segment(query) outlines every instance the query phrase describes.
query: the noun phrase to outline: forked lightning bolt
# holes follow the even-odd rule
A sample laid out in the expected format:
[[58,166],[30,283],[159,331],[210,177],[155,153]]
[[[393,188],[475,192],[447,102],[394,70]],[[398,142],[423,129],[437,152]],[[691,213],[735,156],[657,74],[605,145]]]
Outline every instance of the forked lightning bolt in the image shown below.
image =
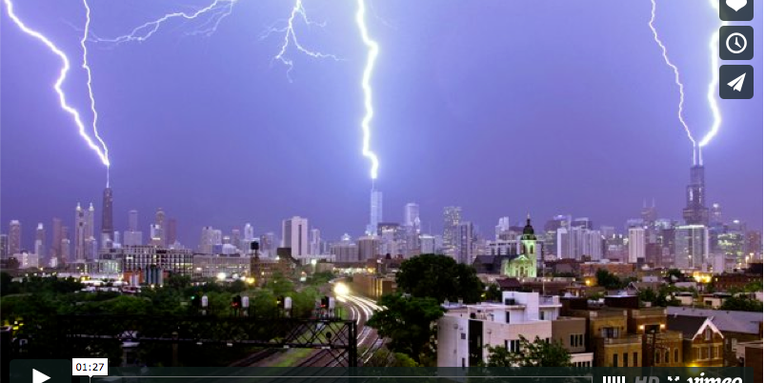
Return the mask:
[[283,42],[278,52],[274,57],[274,60],[278,60],[288,67],[287,72],[288,80],[292,81],[290,74],[294,67],[294,62],[286,55],[291,44],[301,53],[313,58],[339,60],[338,56],[308,49],[300,43],[295,30],[295,21],[299,18],[306,26],[315,26],[324,27],[324,24],[315,22],[309,19],[301,0],[296,0],[285,26],[280,28],[271,26],[261,37],[261,41],[276,33],[283,34]]
[[169,13],[155,20],[147,22],[133,29],[130,33],[112,38],[103,38],[97,37],[93,39],[98,42],[118,44],[132,42],[143,42],[151,38],[160,28],[165,23],[175,19],[182,19],[188,21],[206,18],[202,24],[192,34],[212,35],[217,29],[222,19],[231,14],[233,7],[239,0],[214,0],[211,4],[196,11],[192,12],[177,12]]
[[654,39],[661,49],[664,60],[667,66],[668,66],[674,71],[675,82],[678,87],[680,95],[677,116],[693,146],[693,163],[697,164],[696,151],[697,144],[692,134],[688,125],[685,120],[683,115],[684,111],[684,104],[685,100],[684,85],[681,80],[679,70],[669,59],[666,46],[664,45],[659,36],[654,24],[656,16],[656,0],[651,0],[652,5],[651,16],[649,23],[649,27],[653,33]]
[[71,67],[69,59],[65,53],[43,34],[29,27],[19,18],[15,12],[14,5],[11,0],[3,0],[9,17],[24,33],[38,40],[42,43],[61,60],[62,66],[59,75],[54,84],[53,87],[59,98],[60,107],[71,116],[78,129],[79,135],[84,139],[87,144],[98,156],[101,161],[108,169],[110,164],[105,145],[101,148],[90,138],[82,121],[79,111],[73,107],[68,103],[66,95],[62,88]]
[[362,39],[368,50],[367,59],[362,78],[361,85],[364,95],[365,114],[362,121],[363,139],[362,154],[370,160],[371,164],[370,175],[373,181],[377,179],[379,163],[376,154],[370,150],[371,132],[371,122],[374,116],[374,110],[372,100],[372,94],[371,79],[374,69],[375,62],[379,53],[379,48],[378,43],[370,38],[366,23],[366,15],[365,0],[357,0],[358,8],[356,15],[356,20]]
[[[82,50],[82,68],[86,71],[87,77],[87,87],[92,115],[92,127],[94,135],[101,145],[103,149],[104,156],[108,158],[108,148],[98,132],[98,115],[94,93],[92,87],[92,72],[88,60],[88,52],[86,42],[89,35],[91,20],[91,10],[87,0],[82,0],[86,11],[86,20],[82,38],[81,38],[80,43]],[[106,186],[108,189],[110,182],[110,177],[109,166],[107,166],[107,179]]]
[[[699,146],[704,147],[709,144],[718,132],[722,123],[722,119],[717,100],[716,90],[719,84],[718,72],[719,62],[718,50],[719,39],[718,30],[716,29],[711,36],[709,45],[711,61],[711,78],[708,88],[707,97],[713,117],[713,121],[709,131],[700,141]],[[719,3],[715,0],[710,0],[711,5],[715,11],[719,11]]]

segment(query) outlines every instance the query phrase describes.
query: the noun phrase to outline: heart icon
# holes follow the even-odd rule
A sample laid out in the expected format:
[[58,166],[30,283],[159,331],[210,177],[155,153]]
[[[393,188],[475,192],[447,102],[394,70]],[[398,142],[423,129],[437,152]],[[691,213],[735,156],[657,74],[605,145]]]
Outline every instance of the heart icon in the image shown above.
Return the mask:
[[734,11],[738,12],[739,10],[747,5],[747,0],[726,0],[726,5],[733,9]]

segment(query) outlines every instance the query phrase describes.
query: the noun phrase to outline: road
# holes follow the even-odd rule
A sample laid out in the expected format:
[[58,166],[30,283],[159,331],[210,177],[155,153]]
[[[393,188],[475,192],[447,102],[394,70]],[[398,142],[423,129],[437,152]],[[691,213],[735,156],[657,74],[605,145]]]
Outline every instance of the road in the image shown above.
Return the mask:
[[[334,288],[336,302],[348,311],[350,319],[356,322],[358,331],[357,336],[357,345],[359,352],[359,363],[362,365],[371,359],[375,351],[382,347],[383,341],[378,336],[376,330],[370,327],[366,326],[366,322],[371,318],[374,312],[382,309],[375,301],[355,293],[342,282],[336,281],[332,281]],[[326,350],[315,351],[298,366],[305,367],[311,366],[316,367],[336,367],[346,364],[337,360]]]

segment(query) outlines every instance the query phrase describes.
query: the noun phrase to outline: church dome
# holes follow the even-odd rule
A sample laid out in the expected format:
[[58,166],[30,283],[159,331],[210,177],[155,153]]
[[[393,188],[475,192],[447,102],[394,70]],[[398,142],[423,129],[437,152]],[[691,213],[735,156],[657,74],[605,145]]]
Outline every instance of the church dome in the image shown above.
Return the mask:
[[531,225],[530,216],[531,215],[527,216],[527,221],[526,225],[523,230],[523,234],[526,235],[534,235],[534,230],[532,226]]

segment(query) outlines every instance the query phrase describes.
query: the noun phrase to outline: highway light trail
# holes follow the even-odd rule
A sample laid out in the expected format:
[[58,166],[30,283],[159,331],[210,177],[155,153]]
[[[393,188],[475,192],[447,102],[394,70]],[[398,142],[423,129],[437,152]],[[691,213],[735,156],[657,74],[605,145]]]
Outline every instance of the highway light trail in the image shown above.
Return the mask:
[[93,141],[87,133],[79,111],[68,103],[66,94],[62,88],[71,68],[70,60],[64,52],[42,33],[27,26],[18,16],[15,11],[14,5],[11,0],[3,0],[6,9],[9,17],[21,31],[43,43],[49,50],[61,60],[61,67],[58,77],[53,85],[54,90],[58,95],[60,106],[63,110],[71,116],[78,129],[79,134],[91,150],[95,152],[101,161],[107,168],[107,175],[110,163],[106,149],[106,146],[100,147]]

